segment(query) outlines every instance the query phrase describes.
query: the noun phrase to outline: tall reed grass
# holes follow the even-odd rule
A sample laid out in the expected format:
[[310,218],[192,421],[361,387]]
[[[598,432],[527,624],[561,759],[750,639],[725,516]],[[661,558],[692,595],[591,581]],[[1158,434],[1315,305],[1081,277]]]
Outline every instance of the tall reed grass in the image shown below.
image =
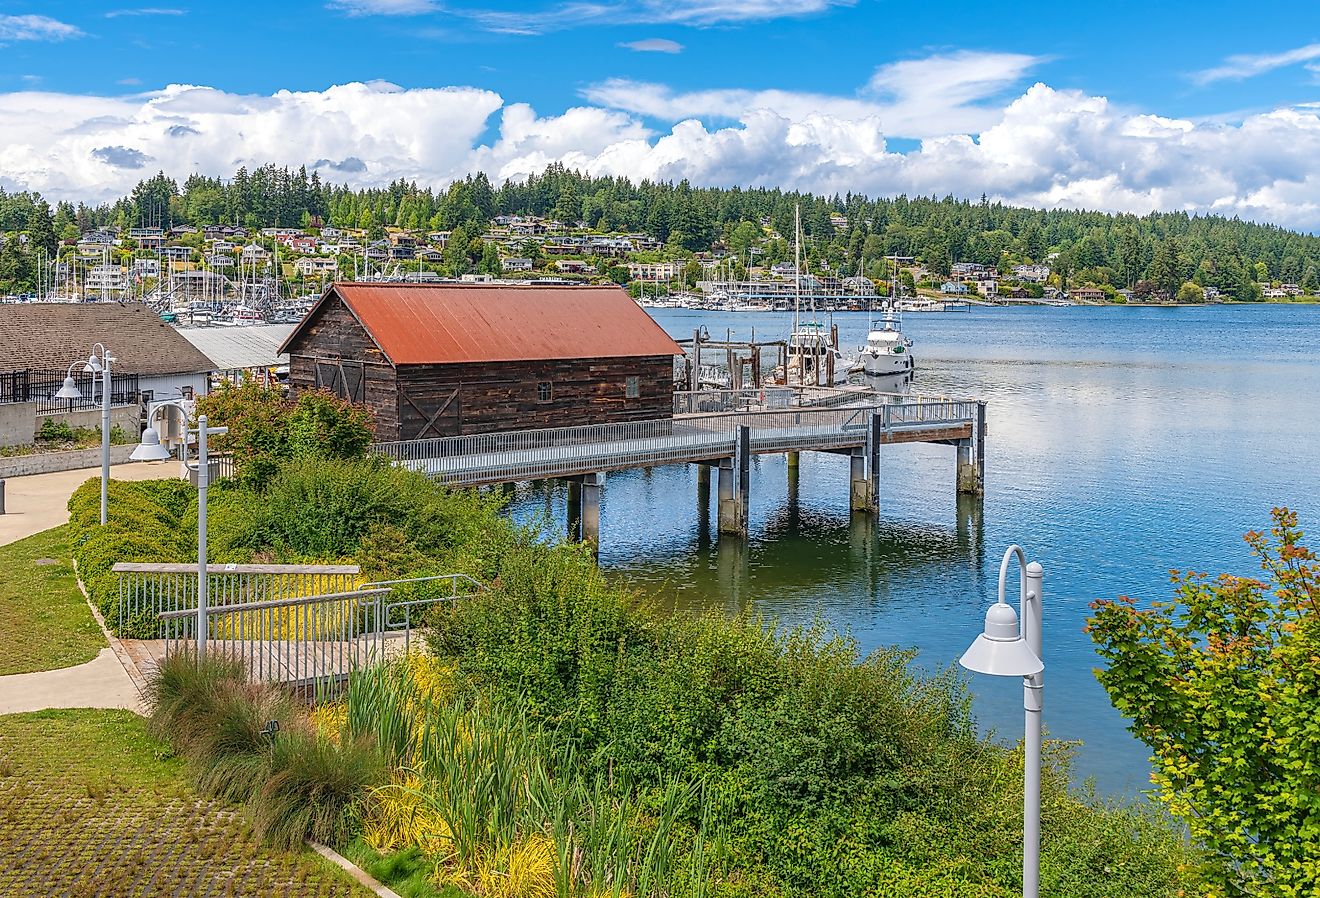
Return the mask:
[[721,842],[709,840],[713,817],[699,785],[675,782],[644,792],[603,772],[587,777],[575,746],[554,732],[532,725],[520,711],[445,688],[443,670],[433,659],[410,658],[358,673],[344,699],[341,740],[372,738],[399,772],[393,783],[375,790],[365,809],[363,837],[374,849],[384,852],[416,846],[435,863],[435,879],[490,898],[568,898],[572,896],[646,896],[671,894],[679,884],[683,893],[702,894]]

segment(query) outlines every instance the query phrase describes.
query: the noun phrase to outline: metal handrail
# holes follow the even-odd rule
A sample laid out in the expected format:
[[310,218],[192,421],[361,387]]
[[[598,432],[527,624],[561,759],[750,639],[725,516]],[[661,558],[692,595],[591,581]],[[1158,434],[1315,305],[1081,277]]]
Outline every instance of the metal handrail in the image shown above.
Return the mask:
[[858,441],[856,426],[849,426],[863,415],[880,414],[885,431],[922,430],[935,425],[964,425],[976,422],[979,403],[971,400],[934,401],[817,407],[762,408],[641,421],[452,436],[375,444],[373,451],[404,465],[455,484],[527,480],[633,467],[707,460],[732,454],[739,427],[749,428],[753,452],[770,452],[817,448],[843,448]]
[[[256,611],[274,608],[321,603],[327,600],[339,600],[370,596],[377,596],[391,593],[390,589],[365,589],[353,591],[330,593],[276,600],[271,600],[215,606],[208,606],[205,610],[207,618],[214,614]],[[184,617],[197,617],[197,609],[182,609],[158,613],[159,620],[168,620]]]

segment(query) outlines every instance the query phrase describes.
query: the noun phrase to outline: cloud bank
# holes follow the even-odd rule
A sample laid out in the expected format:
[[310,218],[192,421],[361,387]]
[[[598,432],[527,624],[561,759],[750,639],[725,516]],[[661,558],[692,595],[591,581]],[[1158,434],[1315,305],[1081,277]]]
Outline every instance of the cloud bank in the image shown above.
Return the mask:
[[[479,169],[497,180],[524,177],[555,161],[597,174],[658,179],[686,178],[701,185],[781,186],[830,193],[986,195],[1016,204],[1124,211],[1181,210],[1233,215],[1311,230],[1320,229],[1320,107],[1282,108],[1249,116],[1235,124],[1197,122],[1134,112],[1095,96],[1038,83],[995,108],[980,100],[1002,77],[988,69],[974,90],[961,84],[930,95],[950,109],[966,108],[965,131],[940,133],[916,114],[908,116],[907,131],[924,133],[918,149],[902,154],[886,148],[886,118],[925,81],[908,70],[888,69],[857,98],[821,98],[780,91],[701,97],[655,90],[655,96],[629,101],[603,87],[589,92],[591,103],[550,116],[476,87],[405,89],[382,82],[339,85],[323,90],[252,96],[185,84],[125,97],[93,97],[34,91],[0,94],[0,185],[7,190],[36,189],[54,199],[101,201],[117,198],[158,167],[180,179],[193,171],[228,177],[239,165],[308,165],[335,182],[382,186],[399,177],[437,186]],[[695,118],[718,106],[728,119],[715,124]],[[997,72],[1020,69],[1024,62],[1003,60]]]

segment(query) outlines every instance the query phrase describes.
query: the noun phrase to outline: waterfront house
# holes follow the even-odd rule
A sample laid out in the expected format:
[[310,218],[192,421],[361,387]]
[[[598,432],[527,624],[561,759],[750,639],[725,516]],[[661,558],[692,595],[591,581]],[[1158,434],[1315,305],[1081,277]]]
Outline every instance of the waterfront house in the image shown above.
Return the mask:
[[[150,309],[139,303],[31,303],[8,306],[0,320],[0,352],[5,360],[5,370],[31,369],[58,373],[61,380],[70,364],[76,362],[74,373],[80,378],[83,364],[96,342],[105,345],[115,359],[111,373],[138,376],[138,387],[146,399],[177,397],[185,386],[198,396],[206,392],[213,364]],[[79,380],[85,396],[90,396],[90,384]]]
[[413,439],[485,432],[668,418],[672,415],[673,358],[683,351],[621,288],[491,284],[396,284],[336,283],[329,287],[280,349],[290,355],[290,385],[294,390],[323,387],[373,410],[379,440]]
[[681,265],[677,262],[659,262],[657,263],[630,263],[626,266],[629,272],[629,276],[632,280],[647,281],[653,281],[672,280],[678,278],[681,272]]
[[946,281],[941,284],[940,292],[944,294],[951,294],[956,295],[967,294],[969,290],[968,284],[954,281]]
[[298,259],[294,264],[294,268],[300,275],[307,276],[317,274],[333,272],[337,270],[338,260],[334,257],[326,257],[308,256]]
[[533,260],[529,258],[509,257],[501,260],[501,267],[503,271],[509,272],[530,271],[533,267]]
[[1070,292],[1069,297],[1073,302],[1080,303],[1102,303],[1107,300],[1107,296],[1105,292],[1098,288],[1075,288]]

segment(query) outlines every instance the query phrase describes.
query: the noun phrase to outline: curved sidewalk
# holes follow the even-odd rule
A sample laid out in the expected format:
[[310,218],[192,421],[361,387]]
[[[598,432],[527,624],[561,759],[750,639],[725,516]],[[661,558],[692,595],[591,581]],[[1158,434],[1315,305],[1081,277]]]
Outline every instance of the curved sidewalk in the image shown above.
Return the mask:
[[[73,492],[86,481],[101,476],[99,467],[69,471],[8,478],[5,482],[5,513],[0,516],[0,547],[62,524],[68,520],[67,503]],[[179,476],[179,465],[175,463],[151,464],[141,462],[112,466],[111,479],[133,481],[175,478]]]
[[[114,639],[101,628],[110,642],[92,661],[72,667],[0,677],[0,714],[60,708],[122,708],[137,711],[140,705],[139,690],[112,647]],[[70,496],[86,479],[99,478],[100,468],[27,476],[6,479],[6,513],[0,516],[0,545],[5,545],[65,523],[68,518],[67,504]],[[111,479],[131,481],[174,478],[179,474],[179,465],[134,463],[111,467]],[[13,638],[13,634],[0,634],[0,638]]]

